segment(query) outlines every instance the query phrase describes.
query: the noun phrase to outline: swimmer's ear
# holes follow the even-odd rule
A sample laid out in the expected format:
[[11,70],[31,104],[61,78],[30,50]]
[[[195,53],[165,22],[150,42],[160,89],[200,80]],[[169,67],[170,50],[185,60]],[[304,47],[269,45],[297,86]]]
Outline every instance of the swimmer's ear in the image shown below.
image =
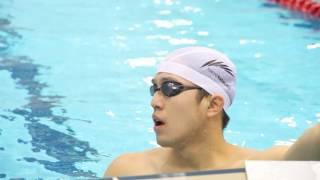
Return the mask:
[[210,96],[208,100],[209,100],[208,111],[208,116],[214,116],[223,110],[224,103],[224,99],[223,97],[219,95],[214,95],[216,96]]

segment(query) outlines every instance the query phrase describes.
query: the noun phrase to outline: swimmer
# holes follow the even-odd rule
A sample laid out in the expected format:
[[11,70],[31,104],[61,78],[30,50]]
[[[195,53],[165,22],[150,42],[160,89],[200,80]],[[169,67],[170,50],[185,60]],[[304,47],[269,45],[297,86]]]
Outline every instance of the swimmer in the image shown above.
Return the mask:
[[225,140],[223,132],[229,121],[229,117],[226,112],[234,100],[236,87],[236,67],[228,57],[218,51],[204,47],[187,47],[175,51],[169,54],[159,67],[157,72],[152,81],[150,92],[153,97],[151,103],[153,110],[152,118],[154,123],[154,129],[157,142],[160,147],[142,152],[124,154],[114,160],[105,172],[104,177],[117,176],[150,175],[150,174],[186,172],[204,170],[212,170],[238,168],[243,168],[245,160],[320,160],[320,123],[307,130],[293,145],[289,146],[273,147],[267,150],[259,151],[233,145]]

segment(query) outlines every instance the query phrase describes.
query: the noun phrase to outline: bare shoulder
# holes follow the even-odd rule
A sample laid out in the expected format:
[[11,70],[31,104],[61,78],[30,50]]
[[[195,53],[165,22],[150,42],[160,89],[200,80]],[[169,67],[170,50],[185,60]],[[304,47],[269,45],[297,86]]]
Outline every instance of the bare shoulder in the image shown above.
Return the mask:
[[112,161],[108,168],[107,168],[105,172],[104,177],[109,176],[118,176],[125,175],[131,172],[129,171],[132,170],[133,164],[129,162],[134,162],[137,160],[135,159],[140,159],[139,156],[141,156],[137,153],[125,153],[127,154],[123,154]]
[[269,149],[257,154],[253,159],[270,160],[320,160],[320,123],[308,129],[290,146],[280,146]]
[[289,148],[289,146],[275,146],[266,150],[260,151],[259,151],[253,154],[249,159],[254,160],[283,160],[285,155]]
[[123,154],[112,161],[112,162],[106,170],[104,176],[104,177],[117,176],[130,176],[144,174],[148,173],[153,171],[151,154],[154,153],[154,150],[147,150],[149,151],[131,153],[127,153]]

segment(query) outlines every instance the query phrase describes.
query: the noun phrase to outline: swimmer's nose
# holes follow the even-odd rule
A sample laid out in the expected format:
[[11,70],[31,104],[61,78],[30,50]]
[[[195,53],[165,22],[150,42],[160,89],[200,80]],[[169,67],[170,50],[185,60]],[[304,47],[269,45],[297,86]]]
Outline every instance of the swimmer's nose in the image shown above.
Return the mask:
[[159,92],[161,91],[156,91],[153,97],[152,96],[151,105],[154,110],[156,110],[163,109],[164,103],[163,95]]

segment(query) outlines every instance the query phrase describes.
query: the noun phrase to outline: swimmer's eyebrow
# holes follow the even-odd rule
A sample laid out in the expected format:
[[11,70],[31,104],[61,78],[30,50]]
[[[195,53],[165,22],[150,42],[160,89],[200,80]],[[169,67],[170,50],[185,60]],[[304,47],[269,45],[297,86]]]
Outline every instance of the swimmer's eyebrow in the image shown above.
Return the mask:
[[165,81],[173,81],[178,82],[176,79],[169,77],[165,77],[160,80]]
[[[164,77],[160,79],[160,82],[168,81],[172,81],[179,82],[179,81],[173,78],[169,77]],[[153,84],[156,84],[154,77],[151,81]]]

